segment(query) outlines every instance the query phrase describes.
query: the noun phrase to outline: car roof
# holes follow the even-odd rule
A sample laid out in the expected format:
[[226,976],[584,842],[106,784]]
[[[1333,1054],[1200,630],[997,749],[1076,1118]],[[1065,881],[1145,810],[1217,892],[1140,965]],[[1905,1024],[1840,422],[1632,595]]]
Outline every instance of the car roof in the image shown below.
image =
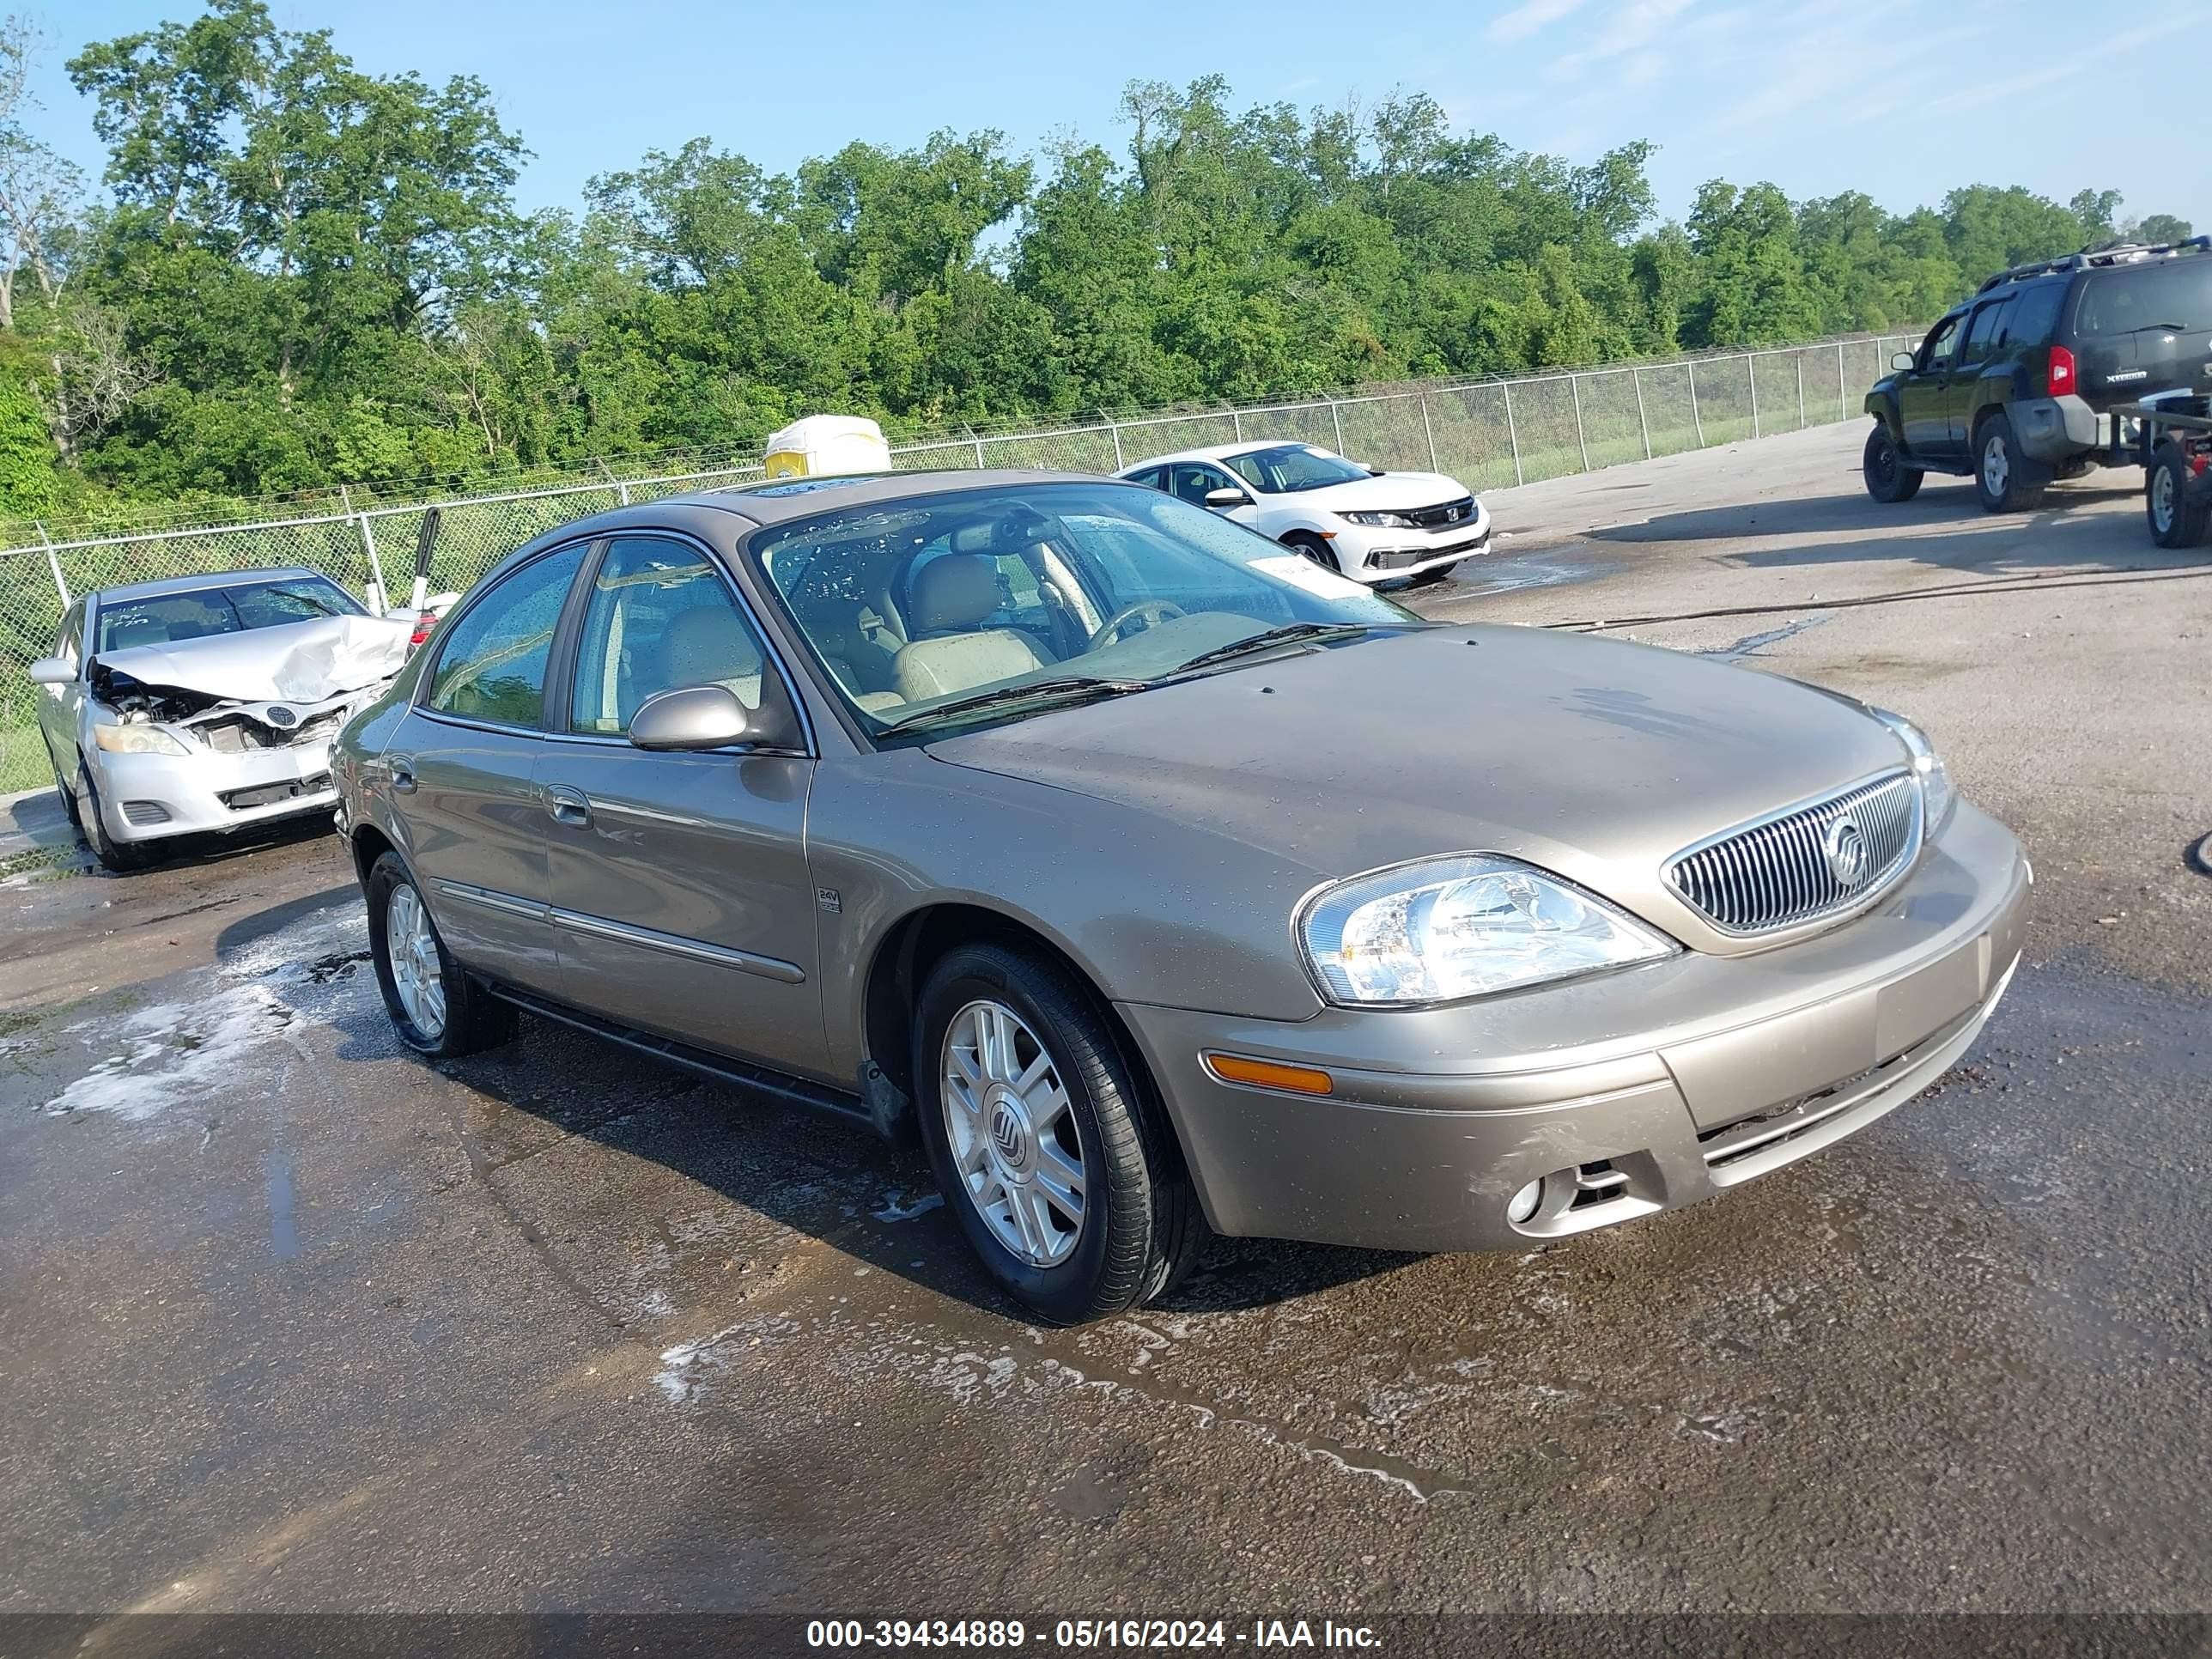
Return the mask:
[[325,574],[303,566],[283,566],[190,574],[104,587],[88,596],[103,605],[131,601],[205,590],[246,580],[262,581],[308,578],[327,578]]
[[975,469],[957,471],[909,471],[839,477],[788,478],[674,496],[655,505],[686,504],[710,507],[749,520],[756,526],[774,526],[855,507],[967,493],[1009,485],[1073,484],[1115,482],[1095,474],[1046,470]]
[[1240,441],[1228,444],[1196,447],[1152,457],[1124,467],[1117,476],[1151,466],[1194,461],[1219,461],[1240,455],[1284,447],[1311,449],[1321,447],[1291,437]]

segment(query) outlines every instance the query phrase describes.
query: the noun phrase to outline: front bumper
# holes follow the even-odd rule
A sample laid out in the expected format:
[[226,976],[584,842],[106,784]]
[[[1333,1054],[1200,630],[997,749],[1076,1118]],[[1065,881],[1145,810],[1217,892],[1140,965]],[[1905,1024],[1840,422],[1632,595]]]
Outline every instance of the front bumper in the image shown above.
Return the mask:
[[[2021,949],[2031,872],[2005,828],[1965,804],[1916,871],[1875,909],[1810,940],[1728,959],[1691,953],[1633,970],[1440,1009],[1395,1012],[1331,1009],[1301,1023],[1250,1020],[1134,1004],[1118,1005],[1158,1079],[1210,1223],[1222,1233],[1426,1251],[1512,1248],[1684,1206],[1785,1164],[1870,1124],[1929,1086],[1969,1048],[2008,984]],[[1324,1098],[1220,1082],[1200,1060],[1210,1049],[1329,1071],[1336,1091]],[[1513,1194],[1549,1176],[1536,1214],[1516,1224],[1504,1212]]]
[[1491,552],[1492,527],[1486,514],[1478,507],[1477,516],[1467,523],[1438,532],[1359,527],[1340,531],[1333,545],[1344,574],[1368,582],[1390,581],[1416,576]]
[[183,835],[228,832],[292,815],[331,809],[338,798],[330,769],[330,744],[327,740],[240,754],[201,752],[181,756],[99,753],[94,775],[104,825],[110,838],[119,843],[143,842]]

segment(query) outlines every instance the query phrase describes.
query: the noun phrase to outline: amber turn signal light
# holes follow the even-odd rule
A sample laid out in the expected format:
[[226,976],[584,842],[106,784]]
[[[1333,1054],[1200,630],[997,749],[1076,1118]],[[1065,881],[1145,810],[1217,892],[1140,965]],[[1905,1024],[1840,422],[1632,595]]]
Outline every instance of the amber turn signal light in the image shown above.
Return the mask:
[[1226,1082],[1285,1091],[1304,1094],[1325,1096],[1333,1093],[1333,1079],[1327,1071],[1274,1061],[1207,1052],[1201,1056],[1206,1067],[1216,1078]]

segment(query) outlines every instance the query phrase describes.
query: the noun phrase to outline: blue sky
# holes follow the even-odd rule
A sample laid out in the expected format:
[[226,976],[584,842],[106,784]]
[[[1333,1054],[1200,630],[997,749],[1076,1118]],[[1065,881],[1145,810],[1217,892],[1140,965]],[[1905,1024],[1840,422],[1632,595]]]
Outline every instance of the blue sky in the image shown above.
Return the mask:
[[[2174,212],[2212,229],[2212,167],[2156,159],[2149,144],[2098,135],[2100,122],[2198,103],[2202,53],[2172,50],[2173,24],[2137,9],[2086,29],[2081,0],[1527,0],[1473,4],[1413,0],[1386,5],[1276,0],[1264,5],[1122,3],[720,5],[700,0],[271,0],[282,27],[326,27],[364,69],[479,76],[536,155],[520,184],[525,206],[574,205],[586,178],[703,134],[777,172],[857,137],[895,147],[918,143],[933,129],[999,128],[1021,149],[1066,130],[1120,151],[1127,139],[1115,107],[1127,80],[1226,74],[1238,100],[1333,105],[1416,88],[1437,97],[1455,125],[1580,161],[1636,137],[1662,146],[1651,167],[1663,212],[1679,216],[1705,179],[1772,179],[1795,199],[1862,188],[1893,210],[1929,201],[1958,183],[2023,184],[2062,200],[2085,185],[2122,190],[2129,213]],[[56,43],[41,66],[33,126],[96,173],[102,153],[60,64],[82,43],[198,14],[197,0],[15,0]]]

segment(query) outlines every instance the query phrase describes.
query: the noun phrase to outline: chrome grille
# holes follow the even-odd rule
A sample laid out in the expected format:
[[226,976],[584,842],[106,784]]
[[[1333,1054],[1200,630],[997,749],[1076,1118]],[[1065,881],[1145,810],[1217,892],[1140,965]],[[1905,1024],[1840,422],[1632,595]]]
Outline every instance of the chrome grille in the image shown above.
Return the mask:
[[[1721,933],[1752,935],[1790,928],[1857,908],[1881,894],[1905,872],[1918,852],[1922,832],[1920,793],[1911,774],[1901,772],[1733,830],[1675,856],[1663,872],[1669,886]],[[1855,830],[1864,859],[1856,879],[1848,879],[1850,830],[1838,828],[1847,821]]]

